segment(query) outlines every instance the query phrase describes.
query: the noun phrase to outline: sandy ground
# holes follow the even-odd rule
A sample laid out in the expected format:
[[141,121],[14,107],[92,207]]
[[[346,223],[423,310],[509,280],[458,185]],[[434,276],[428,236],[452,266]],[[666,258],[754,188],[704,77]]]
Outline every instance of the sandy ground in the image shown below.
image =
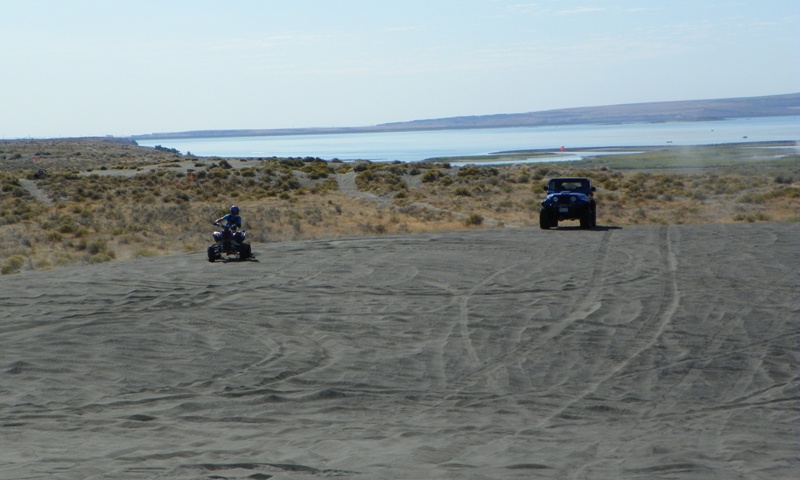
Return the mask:
[[800,227],[796,224],[725,225],[541,230],[524,228],[254,245],[257,261],[208,263],[202,253],[3,276],[0,285],[0,479],[306,479],[329,478],[376,479],[796,479],[800,468],[798,337],[800,322]]

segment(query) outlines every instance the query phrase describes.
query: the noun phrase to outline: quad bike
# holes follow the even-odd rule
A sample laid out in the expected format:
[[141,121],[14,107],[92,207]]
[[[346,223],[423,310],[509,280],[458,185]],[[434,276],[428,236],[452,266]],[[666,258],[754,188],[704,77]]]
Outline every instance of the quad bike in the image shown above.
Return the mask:
[[[248,259],[252,256],[251,248],[250,244],[245,242],[247,236],[246,231],[236,231],[235,227],[223,226],[221,231],[215,231],[212,236],[216,242],[208,247],[207,252],[209,262],[214,262],[215,260],[222,259],[223,255],[229,256],[236,255],[240,261]],[[212,224],[219,225],[217,222]]]

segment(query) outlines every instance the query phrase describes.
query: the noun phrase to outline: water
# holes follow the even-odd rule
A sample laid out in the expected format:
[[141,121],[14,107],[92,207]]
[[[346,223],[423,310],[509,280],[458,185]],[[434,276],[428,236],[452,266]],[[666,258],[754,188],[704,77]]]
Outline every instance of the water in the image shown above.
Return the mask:
[[[142,147],[159,145],[200,156],[241,157],[313,157],[346,160],[366,159],[374,161],[420,161],[428,158],[483,155],[502,151],[548,149],[558,153],[563,145],[567,154],[573,148],[629,146],[692,145],[785,140],[800,141],[800,116],[748,118],[702,122],[678,122],[650,124],[584,125],[400,132],[242,137],[217,137],[174,139],[150,139],[137,141]],[[575,155],[563,155],[561,159],[574,159]]]

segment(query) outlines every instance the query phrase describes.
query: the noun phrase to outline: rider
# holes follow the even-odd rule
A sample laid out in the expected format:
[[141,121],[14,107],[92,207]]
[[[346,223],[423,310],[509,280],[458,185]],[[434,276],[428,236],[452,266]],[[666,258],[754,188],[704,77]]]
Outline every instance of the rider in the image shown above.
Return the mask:
[[225,215],[218,219],[214,221],[214,224],[218,224],[223,221],[226,222],[224,226],[230,228],[234,231],[234,239],[237,241],[241,241],[242,234],[236,231],[242,228],[242,219],[238,212],[240,212],[239,207],[234,205],[230,207],[230,213]]
[[242,219],[240,215],[239,216],[240,211],[239,207],[234,205],[230,207],[230,213],[218,219],[213,223],[217,224],[223,220],[226,222],[225,226],[230,228],[237,229],[241,229],[242,225]]

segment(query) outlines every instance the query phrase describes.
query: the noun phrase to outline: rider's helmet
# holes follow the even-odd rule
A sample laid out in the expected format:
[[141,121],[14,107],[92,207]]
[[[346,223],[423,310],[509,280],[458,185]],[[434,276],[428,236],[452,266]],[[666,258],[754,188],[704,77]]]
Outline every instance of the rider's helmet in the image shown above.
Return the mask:
[[239,207],[234,205],[230,207],[230,214],[234,215],[238,215],[239,213]]

